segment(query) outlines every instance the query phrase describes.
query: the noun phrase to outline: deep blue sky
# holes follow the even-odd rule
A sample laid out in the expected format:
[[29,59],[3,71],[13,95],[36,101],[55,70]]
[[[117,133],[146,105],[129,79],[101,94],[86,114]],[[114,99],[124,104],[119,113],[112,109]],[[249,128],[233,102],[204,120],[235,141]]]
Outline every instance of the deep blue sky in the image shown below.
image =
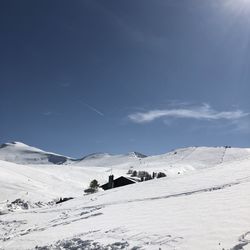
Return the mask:
[[44,0],[40,1],[28,0],[1,0],[0,6],[0,142],[19,141],[51,151],[76,157],[95,152],[123,153],[131,151],[138,151],[148,154],[163,153],[177,147],[206,145],[211,146],[228,145],[244,147],[250,147],[250,124],[249,120],[250,102],[250,3],[245,0],[211,0],[207,1],[193,0],[67,0]]

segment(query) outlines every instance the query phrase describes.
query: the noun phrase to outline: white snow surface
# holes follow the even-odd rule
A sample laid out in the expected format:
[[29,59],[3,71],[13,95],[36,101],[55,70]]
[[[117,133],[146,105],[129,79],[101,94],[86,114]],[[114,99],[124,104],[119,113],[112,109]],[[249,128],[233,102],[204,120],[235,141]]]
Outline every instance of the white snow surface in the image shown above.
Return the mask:
[[20,142],[13,142],[11,143],[6,143],[1,145],[0,148],[0,160],[1,160],[22,164],[60,164],[65,163],[72,160],[71,158],[57,154],[49,152],[44,151],[34,147],[32,147]]
[[[11,144],[12,152],[6,150],[7,146],[0,149],[0,249],[131,249],[166,249],[198,250],[202,249],[213,250],[250,250],[250,149],[221,147],[210,148],[204,147],[194,147],[179,149],[163,155],[143,157],[137,154],[131,153],[124,155],[94,154],[79,160],[67,161],[63,164],[46,164],[43,160],[37,164],[31,164],[33,157],[27,157],[26,151],[21,153],[19,149],[29,147],[29,156],[31,151],[37,152],[36,159],[40,159],[39,154],[44,155],[44,151],[40,151],[23,144]],[[83,191],[92,179],[96,179],[101,183],[105,183],[111,171],[117,177],[125,175],[129,169],[160,172],[166,173],[167,177],[134,184],[106,191],[100,191],[91,195],[83,195]],[[28,202],[30,209],[8,209],[8,205],[16,199],[20,199]],[[45,205],[49,202],[60,197],[74,197],[74,199],[59,204]],[[41,207],[35,206],[38,202],[43,202]],[[18,158],[11,155],[16,154]]]

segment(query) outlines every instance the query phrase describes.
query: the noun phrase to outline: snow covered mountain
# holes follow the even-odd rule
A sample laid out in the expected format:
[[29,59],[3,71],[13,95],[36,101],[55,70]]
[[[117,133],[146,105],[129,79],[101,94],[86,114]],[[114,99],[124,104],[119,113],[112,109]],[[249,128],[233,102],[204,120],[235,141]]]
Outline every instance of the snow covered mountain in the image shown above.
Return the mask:
[[108,164],[117,158],[117,164],[122,163],[126,160],[133,159],[141,159],[147,156],[137,152],[131,152],[127,154],[121,155],[113,155],[106,153],[94,153],[83,157],[79,159],[74,159],[69,157],[54,153],[48,152],[42,150],[25,144],[21,142],[12,142],[10,143],[5,143],[0,146],[0,160],[6,161],[18,164],[30,165],[50,164],[55,164],[57,165],[78,163],[78,165],[87,165],[92,162],[92,164],[96,165],[106,163],[107,166]]
[[1,145],[0,148],[0,160],[8,161],[11,162],[19,164],[62,164],[73,159],[61,155],[48,152],[46,152],[37,148],[29,146],[23,143],[19,142],[12,142],[10,143],[6,143]]
[[[83,196],[81,185],[76,185],[86,178],[98,178],[109,173],[107,167],[86,167],[75,164],[58,166],[54,165],[22,165],[8,162],[0,161],[1,180],[0,193],[6,192],[12,188],[32,192],[38,196],[23,195],[22,199],[31,199],[44,197],[51,198],[57,195],[65,196],[74,194],[75,199],[57,205],[10,212],[0,208],[0,250],[11,250],[18,249],[22,250],[31,249],[72,249],[103,250],[107,249],[116,250],[120,249],[173,250],[248,250],[250,246],[250,170],[249,149],[222,148],[189,148],[177,150],[167,154],[143,158],[148,163],[138,163],[134,168],[160,169],[165,172],[175,168],[187,170],[189,165],[191,171],[187,171],[182,174],[173,174],[161,179],[156,179],[106,191],[101,191],[95,194]],[[131,162],[125,166],[118,165],[117,169],[112,169],[123,174],[130,166]],[[4,207],[3,200],[0,204]]]
[[152,156],[147,156],[134,152],[126,154],[116,155],[101,153],[89,155],[80,159],[74,159],[53,153],[47,152],[18,142],[3,144],[0,148],[0,169],[1,173],[0,178],[0,201],[13,200],[21,197],[32,202],[41,201],[48,201],[61,196],[77,196],[82,194],[84,188],[87,188],[91,180],[97,179],[100,184],[106,183],[110,174],[114,174],[115,178],[124,175],[126,176],[129,171],[146,171],[151,174],[154,172],[162,172],[166,174],[168,178],[195,172],[199,170],[223,166],[229,164],[234,164],[236,169],[239,164],[243,161],[248,161],[250,164],[250,149],[246,148],[214,147],[191,147],[179,149],[173,151],[165,154]]
[[38,148],[32,147],[20,142],[4,143],[0,147],[0,160],[25,165],[39,165],[43,164],[48,165],[52,164],[61,165],[70,165],[88,167],[100,167],[128,169],[129,168],[155,168],[164,169],[173,167],[178,168],[179,165],[181,171],[200,168],[205,168],[215,166],[227,162],[240,161],[246,159],[250,159],[250,148],[232,148],[228,146],[222,147],[192,147],[177,149],[165,154],[152,156],[147,156],[137,152],[132,152],[125,154],[114,155],[106,153],[94,153],[83,157],[79,159],[75,159],[54,153],[44,151]]
[[[250,246],[250,193],[250,149],[246,148],[216,147],[191,147],[174,150],[166,154],[151,156],[145,156],[134,152],[121,155],[111,155],[106,153],[94,154],[82,158],[78,160],[37,149],[21,143],[5,143],[0,148],[0,250],[29,249],[109,249],[116,250],[120,249],[179,250],[213,249],[218,250],[248,250]],[[84,196],[83,191],[89,184],[90,180],[96,179],[101,183],[105,183],[111,173],[117,177],[128,174],[128,170],[146,171],[150,173],[160,171],[165,173],[168,177],[139,183],[115,189]],[[57,205],[50,202],[61,197],[74,197],[74,199]]]

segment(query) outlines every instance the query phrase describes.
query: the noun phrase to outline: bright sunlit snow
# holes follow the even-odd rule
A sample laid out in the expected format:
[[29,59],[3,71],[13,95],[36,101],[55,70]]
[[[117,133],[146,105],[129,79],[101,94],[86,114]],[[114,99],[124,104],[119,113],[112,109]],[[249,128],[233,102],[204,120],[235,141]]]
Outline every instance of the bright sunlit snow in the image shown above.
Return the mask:
[[[1,148],[0,174],[0,249],[132,249],[203,249],[228,250],[249,249],[250,232],[250,198],[248,194],[250,187],[250,149],[223,147],[212,148],[200,147],[193,147],[180,149],[161,155],[147,157],[137,153],[131,153],[123,155],[95,154],[76,160],[71,159],[63,164],[45,164],[44,152],[20,143],[14,143]],[[168,177],[143,182],[106,191],[101,191],[91,195],[84,195],[83,191],[92,179],[96,179],[101,183],[105,183],[111,171],[116,177],[125,176],[129,169],[164,172]],[[59,204],[53,203],[61,197],[72,197],[75,199]],[[21,199],[26,204],[18,203],[10,203],[17,199]],[[34,153],[37,165],[29,158]],[[15,163],[16,158],[22,165]]]

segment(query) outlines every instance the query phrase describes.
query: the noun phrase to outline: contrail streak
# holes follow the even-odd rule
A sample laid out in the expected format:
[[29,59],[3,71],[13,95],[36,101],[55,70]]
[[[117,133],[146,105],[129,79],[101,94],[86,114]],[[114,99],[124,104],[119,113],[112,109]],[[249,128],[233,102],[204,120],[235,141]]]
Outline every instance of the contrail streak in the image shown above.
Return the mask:
[[104,114],[100,111],[94,107],[85,102],[81,101],[79,101],[91,110],[96,113],[100,115],[100,116],[104,116]]

